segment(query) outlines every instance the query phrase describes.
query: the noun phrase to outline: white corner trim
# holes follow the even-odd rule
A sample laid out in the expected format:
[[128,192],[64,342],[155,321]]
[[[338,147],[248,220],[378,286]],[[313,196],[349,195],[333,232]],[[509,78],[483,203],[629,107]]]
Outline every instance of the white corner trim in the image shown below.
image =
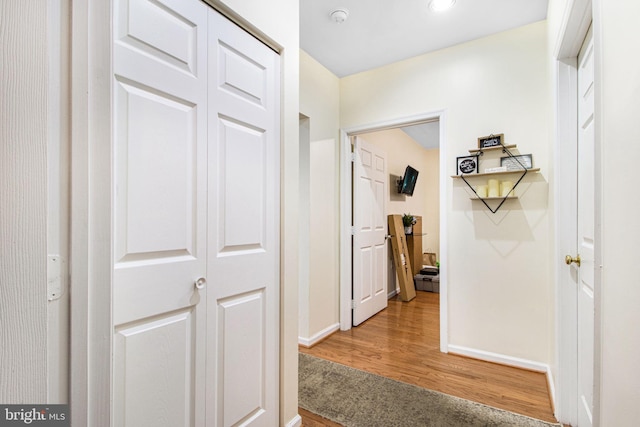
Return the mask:
[[296,416],[290,420],[290,421],[285,424],[285,427],[301,427],[302,425],[302,419],[300,415],[298,414],[296,414]]
[[551,402],[553,411],[555,415],[557,419],[557,406],[555,386],[555,383],[552,371],[549,366],[546,373],[547,380],[547,384]]
[[549,365],[543,363],[515,357],[464,347],[450,344],[448,347],[449,352],[452,353],[477,359],[501,364],[544,373],[550,376],[550,369]]
[[298,343],[303,346],[307,347],[311,347],[324,339],[333,333],[340,329],[340,323],[336,323],[315,334],[311,338],[298,337]]
[[351,280],[352,276],[352,243],[350,231],[351,227],[352,209],[352,196],[351,191],[352,187],[351,166],[350,157],[352,151],[350,137],[344,130],[340,130],[340,151],[339,155],[340,159],[340,226],[340,260],[339,264],[340,276],[340,285],[339,296],[340,294],[339,311],[340,327],[342,331],[351,329],[352,323],[352,313],[351,304],[352,284]]

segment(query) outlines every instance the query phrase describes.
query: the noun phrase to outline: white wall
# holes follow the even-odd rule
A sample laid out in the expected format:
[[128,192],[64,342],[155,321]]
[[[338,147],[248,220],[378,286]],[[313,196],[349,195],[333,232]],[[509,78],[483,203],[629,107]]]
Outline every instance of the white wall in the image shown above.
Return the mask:
[[0,403],[46,402],[47,397],[47,263],[47,181],[48,77],[47,10],[40,1],[12,1],[0,1],[0,43],[2,47],[0,55],[0,124],[0,281]]
[[310,200],[309,196],[310,190],[310,121],[308,117],[301,115],[300,120],[299,145],[300,149],[299,154],[299,172],[300,176],[299,183],[300,194],[299,203],[299,283],[298,287],[299,291],[298,320],[299,324],[298,333],[299,337],[309,337],[309,252],[310,246],[309,242],[310,226]]
[[301,193],[308,192],[310,205],[309,228],[309,270],[307,283],[301,282],[301,286],[308,286],[300,292],[305,300],[300,302],[300,309],[306,311],[300,313],[300,325],[299,336],[300,342],[307,345],[311,344],[339,327],[339,240],[338,165],[339,99],[339,79],[306,53],[300,51],[300,112],[309,118],[310,135],[309,188],[301,188]]
[[336,214],[338,207],[336,196],[336,191],[338,180],[338,169],[336,139],[327,139],[311,142],[310,159],[310,222],[309,273],[309,337],[315,337],[319,334],[337,330],[339,326],[339,289],[338,228],[339,218]]
[[521,153],[532,153],[535,165],[542,168],[542,173],[529,178],[518,189],[522,197],[493,215],[479,202],[471,202],[464,183],[447,178],[448,253],[449,265],[440,266],[448,272],[449,344],[544,363],[551,361],[551,326],[554,302],[549,260],[550,238],[547,171],[549,160],[549,99],[548,60],[545,22],[541,22],[341,79],[341,127],[348,128],[438,110],[447,110],[444,133],[451,166],[446,175],[455,175],[455,155],[463,155],[477,144],[477,137],[497,133],[505,133],[506,143],[517,143]]
[[595,0],[594,5],[594,35],[596,62],[596,158],[601,158],[601,213],[602,263],[599,303],[596,321],[601,327],[601,346],[595,351],[601,353],[600,384],[601,403],[600,426],[635,426],[640,416],[640,368],[637,360],[640,349],[640,336],[635,326],[640,320],[640,288],[637,277],[640,273],[635,250],[640,232],[638,217],[640,202],[634,194],[635,180],[629,171],[635,170],[640,153],[640,129],[637,124],[640,113],[640,50],[640,28],[637,21],[640,16],[640,3],[617,0]]

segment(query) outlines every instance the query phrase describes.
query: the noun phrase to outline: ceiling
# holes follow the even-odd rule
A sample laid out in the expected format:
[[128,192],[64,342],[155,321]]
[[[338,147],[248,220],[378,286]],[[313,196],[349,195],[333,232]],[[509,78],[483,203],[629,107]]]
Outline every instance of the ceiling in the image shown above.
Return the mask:
[[[548,0],[458,0],[450,11],[434,12],[428,6],[430,0],[300,0],[300,42],[301,48],[337,76],[342,77],[382,66],[432,51],[448,47],[524,25],[546,19]],[[430,149],[439,147],[439,122],[434,122],[400,128],[425,148]],[[349,17],[342,23],[335,23],[329,14],[336,9],[346,9]]]
[[[343,77],[432,51],[444,48],[531,23],[546,19],[548,0],[458,0],[450,11],[434,12],[428,6],[429,0],[300,0],[300,42],[301,48],[337,76]],[[344,23],[335,23],[330,16],[330,12],[338,8],[346,8],[350,14]]]
[[401,127],[400,129],[426,149],[434,149],[439,148],[439,120],[419,124]]

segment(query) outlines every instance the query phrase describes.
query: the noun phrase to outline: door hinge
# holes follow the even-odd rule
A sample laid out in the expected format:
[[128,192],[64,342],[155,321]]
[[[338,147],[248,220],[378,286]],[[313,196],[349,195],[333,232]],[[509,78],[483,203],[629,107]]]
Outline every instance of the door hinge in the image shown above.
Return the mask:
[[350,229],[351,235],[354,236],[356,232],[356,230],[355,226],[351,226]]
[[351,162],[355,162],[356,158],[356,154],[355,152],[351,152],[350,156],[350,160]]
[[355,300],[351,300],[351,309],[355,309],[356,307]]

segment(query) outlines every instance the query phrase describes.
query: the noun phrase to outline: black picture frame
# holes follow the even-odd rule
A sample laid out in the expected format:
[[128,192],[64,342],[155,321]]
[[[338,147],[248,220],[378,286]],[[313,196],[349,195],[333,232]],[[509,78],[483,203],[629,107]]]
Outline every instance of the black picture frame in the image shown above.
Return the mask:
[[466,175],[476,173],[476,175],[479,171],[479,163],[477,155],[472,155],[468,156],[460,156],[456,158],[456,175]]
[[526,169],[532,169],[533,165],[532,154],[525,154],[521,155],[516,155],[504,157],[500,157],[500,166],[505,166],[508,171],[513,171],[522,170],[523,166]]
[[504,145],[504,134],[499,134],[495,135],[494,134],[478,138],[478,147],[479,149],[496,147]]

